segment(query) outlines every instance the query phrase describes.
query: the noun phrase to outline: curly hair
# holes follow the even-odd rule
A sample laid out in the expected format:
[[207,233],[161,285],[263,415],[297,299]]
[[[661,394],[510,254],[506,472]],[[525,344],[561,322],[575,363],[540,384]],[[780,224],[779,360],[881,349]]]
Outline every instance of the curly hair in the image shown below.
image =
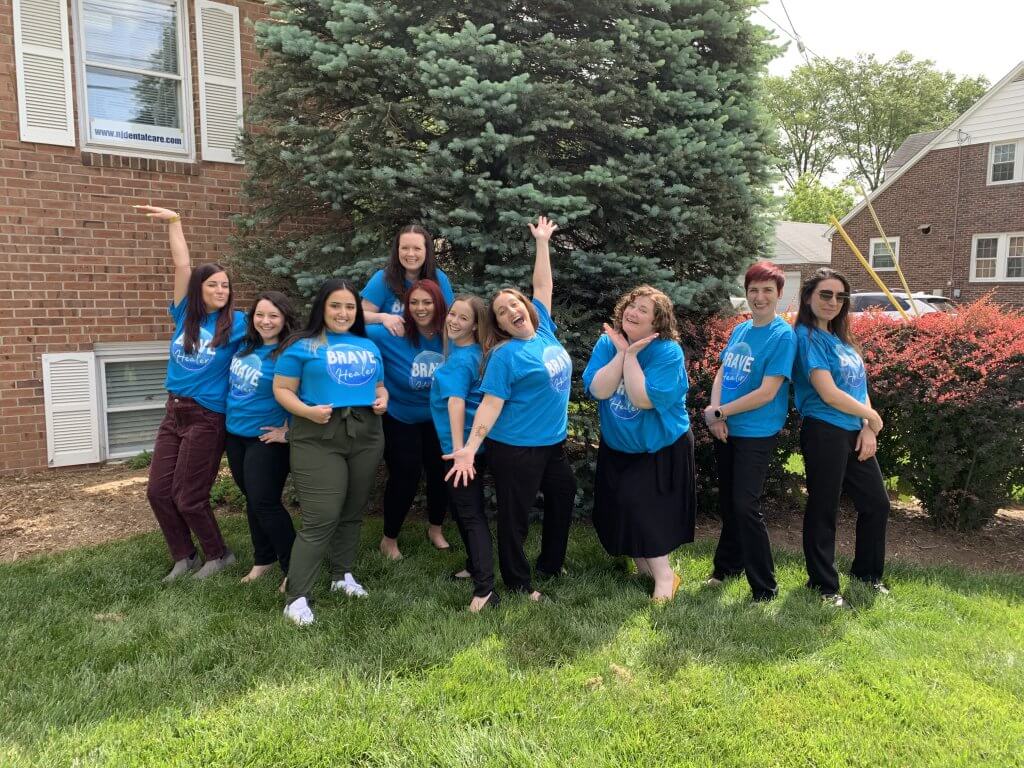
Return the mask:
[[676,341],[680,340],[673,303],[665,293],[649,285],[644,284],[634,288],[622,296],[617,302],[613,312],[612,325],[618,331],[622,332],[622,319],[625,309],[639,298],[650,298],[654,307],[654,317],[653,326],[660,339]]

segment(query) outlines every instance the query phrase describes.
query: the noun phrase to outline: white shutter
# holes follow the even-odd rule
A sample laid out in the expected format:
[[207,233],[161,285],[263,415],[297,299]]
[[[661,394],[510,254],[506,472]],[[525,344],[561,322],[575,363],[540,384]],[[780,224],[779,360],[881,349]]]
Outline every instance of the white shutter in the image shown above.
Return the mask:
[[196,17],[202,158],[209,161],[238,163],[233,151],[242,125],[242,79],[240,45],[239,10],[235,7],[207,0],[196,0]]
[[20,135],[21,141],[68,146],[75,146],[67,7],[66,0],[13,0],[14,35]]
[[43,378],[48,457],[48,466],[55,467],[96,462],[100,460],[98,401],[94,355],[90,353],[58,353],[42,355]]

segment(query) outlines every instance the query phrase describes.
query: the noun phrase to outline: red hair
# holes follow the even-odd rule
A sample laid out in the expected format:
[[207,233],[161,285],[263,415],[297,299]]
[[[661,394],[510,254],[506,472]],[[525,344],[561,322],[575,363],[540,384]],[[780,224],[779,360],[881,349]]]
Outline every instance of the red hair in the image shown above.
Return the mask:
[[414,347],[418,347],[420,334],[418,326],[412,316],[410,308],[410,299],[413,292],[419,290],[425,292],[432,298],[434,305],[434,311],[430,326],[431,330],[438,335],[443,332],[445,318],[448,310],[445,299],[439,285],[434,280],[422,279],[413,283],[403,297],[404,306],[403,315],[406,330],[405,336]]
[[749,267],[745,274],[744,281],[744,287],[746,291],[752,282],[775,282],[778,291],[781,295],[785,282],[785,278],[783,270],[775,264],[765,260],[760,260]]

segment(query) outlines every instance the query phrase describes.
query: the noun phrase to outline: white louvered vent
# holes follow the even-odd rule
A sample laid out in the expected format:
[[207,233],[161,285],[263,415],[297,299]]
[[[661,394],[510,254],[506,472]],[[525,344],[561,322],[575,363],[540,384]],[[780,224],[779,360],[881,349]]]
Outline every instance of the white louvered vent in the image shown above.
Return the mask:
[[73,120],[67,11],[65,0],[13,0],[14,33],[20,138],[24,141],[75,147],[75,132]]
[[48,465],[53,467],[96,462],[100,460],[98,405],[95,362],[92,353],[57,353],[42,355],[43,378],[48,450]]
[[241,127],[242,107],[242,83],[239,29],[239,13],[237,8],[208,0],[197,0],[197,42],[199,74],[202,156],[204,160],[220,162],[239,162],[234,155],[234,150]]

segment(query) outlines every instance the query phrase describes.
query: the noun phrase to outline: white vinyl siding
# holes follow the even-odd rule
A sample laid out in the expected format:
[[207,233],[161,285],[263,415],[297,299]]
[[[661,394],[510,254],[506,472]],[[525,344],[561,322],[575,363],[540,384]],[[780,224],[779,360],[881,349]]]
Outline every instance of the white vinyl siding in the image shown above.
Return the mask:
[[[970,136],[970,144],[975,145],[996,143],[1016,140],[1024,136],[1024,80],[1018,79],[1006,83],[997,91],[991,94],[979,108],[956,127]],[[954,129],[943,135],[932,149],[954,148],[959,146],[957,142],[958,132]]]
[[139,357],[100,357],[100,400],[103,410],[103,441],[105,458],[127,458],[145,450],[152,450],[157,428],[164,415],[167,393],[164,387],[168,358],[164,354]]
[[970,275],[971,282],[1024,282],[1024,231],[1013,233],[990,233],[975,235],[972,244]]
[[19,121],[19,134],[22,141],[74,147],[76,143],[73,110],[67,11],[65,0],[13,0],[14,39]]
[[98,429],[98,405],[94,357],[92,353],[55,353],[42,355],[45,418],[46,423],[48,466],[55,467],[96,462],[100,460],[100,447]]
[[76,0],[76,60],[79,84],[78,100],[83,148],[124,155],[189,159],[193,154],[190,78],[189,74],[187,6],[185,0]]
[[205,0],[196,0],[200,119],[202,159],[209,161],[234,163],[241,162],[235,157],[234,150],[242,125],[242,81],[240,47],[239,11],[236,7]]
[[[895,271],[896,266],[883,238],[871,238],[869,245],[869,261],[872,267],[878,271]],[[893,253],[896,257],[896,262],[900,261],[899,260],[900,237],[890,237],[888,240]]]

